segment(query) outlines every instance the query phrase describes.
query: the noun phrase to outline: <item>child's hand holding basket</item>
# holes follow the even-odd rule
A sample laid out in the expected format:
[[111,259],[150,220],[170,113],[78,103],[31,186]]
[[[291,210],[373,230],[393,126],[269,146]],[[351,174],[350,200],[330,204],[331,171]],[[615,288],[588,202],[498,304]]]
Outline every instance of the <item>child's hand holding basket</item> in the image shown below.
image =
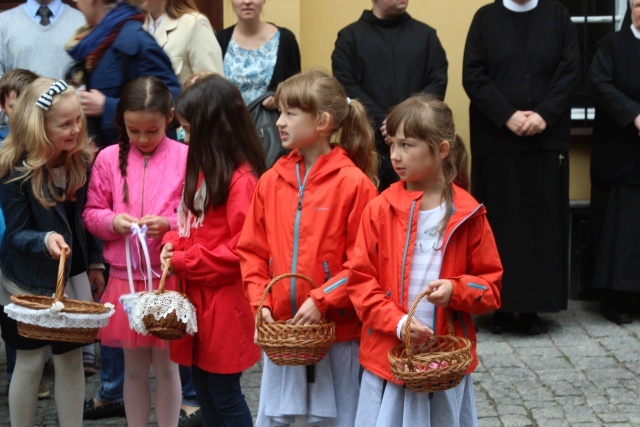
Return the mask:
[[258,309],[256,324],[257,344],[261,346],[269,358],[274,364],[283,366],[306,365],[313,365],[324,358],[335,340],[335,323],[322,320],[318,323],[313,325],[294,325],[287,321],[282,320],[271,323],[264,322],[262,310],[265,299],[272,286],[282,279],[294,277],[303,279],[310,283],[313,287],[317,287],[314,281],[310,278],[301,274],[293,273],[287,273],[276,277],[265,287]]
[[397,346],[390,350],[388,354],[392,373],[403,382],[406,387],[415,392],[430,392],[443,391],[454,387],[460,383],[472,361],[471,348],[471,341],[466,338],[455,336],[451,310],[445,309],[446,313],[449,335],[433,336],[417,347],[412,346],[410,340],[410,327],[416,309],[421,299],[429,295],[433,290],[427,289],[416,298],[409,312],[404,328],[404,343]]
[[4,309],[8,316],[16,320],[19,334],[25,337],[33,339],[79,343],[94,343],[99,328],[106,326],[108,320],[115,312],[114,305],[64,298],[65,279],[65,267],[68,249],[62,249],[60,256],[55,295],[51,297],[32,295],[11,295],[12,304],[7,305]]

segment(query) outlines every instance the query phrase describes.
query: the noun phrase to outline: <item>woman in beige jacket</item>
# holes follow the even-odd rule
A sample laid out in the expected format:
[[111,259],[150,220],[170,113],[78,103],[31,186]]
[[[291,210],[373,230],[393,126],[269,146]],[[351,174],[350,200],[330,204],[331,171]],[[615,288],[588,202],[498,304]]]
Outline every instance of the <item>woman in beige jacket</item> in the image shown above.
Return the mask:
[[190,76],[196,73],[210,71],[224,75],[221,49],[208,18],[198,11],[197,7],[192,0],[143,0],[140,7],[148,13],[144,28],[151,33],[170,59],[174,71],[183,85]]

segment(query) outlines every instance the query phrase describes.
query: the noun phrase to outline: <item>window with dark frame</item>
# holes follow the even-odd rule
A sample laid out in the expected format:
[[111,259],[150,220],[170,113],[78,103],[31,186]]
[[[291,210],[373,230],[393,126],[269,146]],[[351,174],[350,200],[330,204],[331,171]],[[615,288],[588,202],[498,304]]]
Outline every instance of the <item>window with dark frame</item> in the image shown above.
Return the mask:
[[569,11],[578,30],[581,53],[581,83],[572,103],[571,119],[573,128],[591,128],[595,113],[595,109],[587,94],[587,75],[589,67],[596,44],[603,36],[613,31],[619,31],[628,8],[628,0],[560,0]]

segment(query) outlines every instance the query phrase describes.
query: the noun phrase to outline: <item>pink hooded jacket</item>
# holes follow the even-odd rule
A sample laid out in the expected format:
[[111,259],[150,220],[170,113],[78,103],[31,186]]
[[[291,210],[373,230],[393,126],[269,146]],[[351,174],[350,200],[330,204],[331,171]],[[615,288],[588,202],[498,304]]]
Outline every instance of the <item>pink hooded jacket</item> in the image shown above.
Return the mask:
[[[177,210],[180,203],[185,175],[188,146],[165,137],[150,157],[146,157],[135,146],[130,148],[127,159],[127,178],[129,202],[125,203],[123,189],[124,180],[119,169],[119,145],[112,145],[102,150],[97,157],[91,172],[86,206],[82,216],[86,229],[104,242],[104,259],[110,266],[110,276],[127,280],[125,245],[125,237],[116,233],[113,227],[113,220],[117,214],[126,213],[138,218],[148,215],[156,215],[166,217],[172,230],[177,229]],[[155,272],[161,272],[159,257],[162,239],[147,238],[152,267]],[[139,269],[133,271],[134,279],[143,279]]]

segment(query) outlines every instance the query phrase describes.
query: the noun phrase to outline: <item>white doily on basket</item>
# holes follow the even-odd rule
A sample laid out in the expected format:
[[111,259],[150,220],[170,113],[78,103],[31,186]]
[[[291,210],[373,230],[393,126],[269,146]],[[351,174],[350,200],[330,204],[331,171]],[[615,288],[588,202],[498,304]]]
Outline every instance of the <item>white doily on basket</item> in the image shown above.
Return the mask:
[[109,319],[115,312],[113,306],[106,308],[110,309],[106,313],[96,314],[85,314],[61,312],[53,313],[49,308],[43,309],[34,309],[23,307],[12,303],[4,307],[5,313],[11,318],[19,322],[53,329],[68,328],[88,328],[86,329],[100,328],[107,325]]
[[191,335],[197,332],[197,325],[196,310],[193,304],[184,296],[178,292],[171,291],[159,293],[150,292],[142,294],[139,298],[134,311],[133,318],[131,319],[132,327],[136,332],[143,334],[148,334],[143,322],[144,317],[149,314],[153,314],[156,320],[166,318],[169,313],[175,312],[178,319],[186,324],[186,332]]

